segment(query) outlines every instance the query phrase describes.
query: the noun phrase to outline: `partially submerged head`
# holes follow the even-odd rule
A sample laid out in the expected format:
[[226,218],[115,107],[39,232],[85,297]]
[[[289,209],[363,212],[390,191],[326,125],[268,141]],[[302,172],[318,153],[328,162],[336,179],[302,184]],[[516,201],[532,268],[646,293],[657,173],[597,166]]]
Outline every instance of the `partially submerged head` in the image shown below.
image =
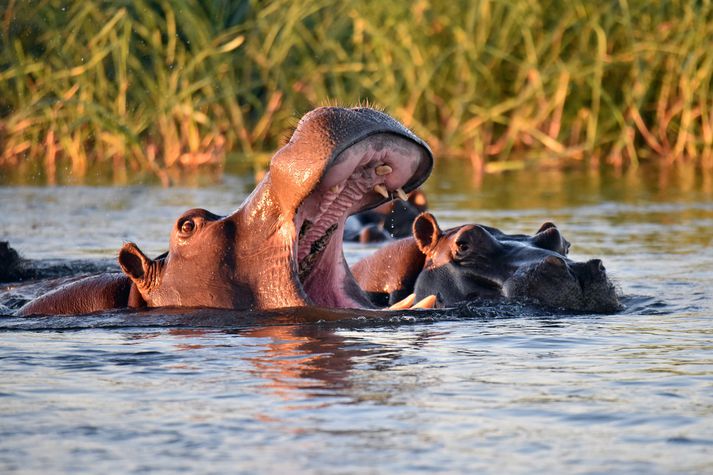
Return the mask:
[[193,209],[184,213],[175,222],[170,234],[169,251],[154,259],[150,259],[133,243],[127,243],[121,248],[118,258],[122,270],[133,282],[148,306],[180,306],[230,308],[246,308],[254,305],[254,297],[248,286],[241,282],[236,264],[236,243],[239,239],[238,221],[235,214],[225,217],[221,217],[203,209]]
[[223,218],[201,209],[189,210],[177,220],[172,231],[168,253],[154,260],[147,258],[134,243],[125,244],[120,253],[119,260],[123,270],[132,280],[149,306],[206,306],[228,308],[275,308],[314,304],[333,307],[354,307],[371,306],[351,275],[342,254],[342,235],[345,218],[350,214],[377,206],[401,193],[413,190],[427,178],[433,165],[433,157],[427,145],[397,121],[382,112],[367,108],[348,109],[330,107],[313,110],[302,118],[288,143],[273,156],[268,173],[236,212]]
[[557,256],[548,256],[541,260],[521,267],[508,279],[504,282],[503,289],[505,297],[520,299],[532,299],[552,307],[573,310],[603,313],[614,312],[621,308],[616,289],[607,276],[605,267],[600,259],[593,259],[586,262],[576,262]]
[[614,311],[619,308],[618,296],[600,260],[592,260],[585,263],[574,262],[565,257],[569,249],[569,243],[552,223],[546,223],[533,235],[508,235],[494,228],[478,225],[466,225],[442,231],[434,217],[425,212],[414,221],[413,232],[417,244],[426,257],[424,268],[416,282],[416,297],[433,293],[439,296],[439,305],[448,306],[477,297],[502,297],[524,299],[534,299],[545,305],[580,311],[605,312]]

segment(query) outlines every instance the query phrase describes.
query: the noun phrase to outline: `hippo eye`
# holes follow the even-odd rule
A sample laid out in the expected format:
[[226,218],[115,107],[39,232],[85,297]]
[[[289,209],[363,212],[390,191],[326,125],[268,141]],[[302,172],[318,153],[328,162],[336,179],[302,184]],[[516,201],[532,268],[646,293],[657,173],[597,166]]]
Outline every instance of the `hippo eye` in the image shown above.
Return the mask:
[[458,252],[463,253],[467,252],[469,249],[470,248],[468,243],[463,242],[459,242],[455,245],[457,245],[457,248]]
[[181,223],[180,228],[180,232],[183,234],[189,234],[193,232],[195,228],[195,224],[193,220],[191,219],[186,219]]

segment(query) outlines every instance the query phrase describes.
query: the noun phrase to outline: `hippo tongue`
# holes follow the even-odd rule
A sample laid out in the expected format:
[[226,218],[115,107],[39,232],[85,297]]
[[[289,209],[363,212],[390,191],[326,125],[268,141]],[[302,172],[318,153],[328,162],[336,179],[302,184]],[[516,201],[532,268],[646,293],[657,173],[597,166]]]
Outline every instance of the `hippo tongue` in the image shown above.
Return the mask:
[[418,175],[425,154],[421,147],[411,141],[392,134],[376,134],[356,143],[339,154],[315,188],[299,206],[295,219],[295,227],[300,230],[296,245],[296,259],[299,264],[299,278],[306,293],[315,304],[336,307],[367,307],[371,306],[351,274],[342,253],[342,239],[344,223],[348,215],[374,206],[393,196],[406,196],[403,187],[413,188],[413,183],[423,181]]

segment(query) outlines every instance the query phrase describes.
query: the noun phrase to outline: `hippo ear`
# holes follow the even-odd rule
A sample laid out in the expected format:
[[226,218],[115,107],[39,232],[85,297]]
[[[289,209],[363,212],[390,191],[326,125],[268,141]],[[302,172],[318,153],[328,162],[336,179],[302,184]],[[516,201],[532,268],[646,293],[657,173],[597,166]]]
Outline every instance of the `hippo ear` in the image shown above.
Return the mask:
[[432,214],[426,212],[417,216],[413,223],[412,232],[418,247],[422,253],[427,254],[436,244],[442,236],[442,232],[435,218]]
[[118,260],[122,270],[126,275],[140,287],[145,287],[147,276],[151,274],[150,269],[156,263],[149,258],[132,242],[128,242],[123,245],[119,253]]
[[550,222],[544,222],[535,234],[538,234],[542,232],[548,230],[546,229],[556,228],[556,226],[554,223]]
[[[563,255],[567,255],[570,245],[568,241],[564,239],[557,228],[553,225],[540,231],[532,238],[532,242],[535,246],[552,251],[557,252]],[[552,223],[544,223],[548,225]]]

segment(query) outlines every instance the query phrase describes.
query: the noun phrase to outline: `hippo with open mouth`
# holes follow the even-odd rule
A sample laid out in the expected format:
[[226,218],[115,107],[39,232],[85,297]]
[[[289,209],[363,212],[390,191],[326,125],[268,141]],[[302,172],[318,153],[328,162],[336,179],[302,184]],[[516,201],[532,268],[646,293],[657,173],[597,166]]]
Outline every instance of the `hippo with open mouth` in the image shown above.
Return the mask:
[[30,302],[19,310],[19,315],[42,314],[79,314],[113,308],[173,306],[242,309],[270,309],[311,305],[346,308],[374,308],[372,304],[354,279],[343,256],[342,237],[345,220],[351,214],[378,206],[390,199],[416,189],[429,175],[433,166],[433,154],[426,143],[390,116],[369,108],[351,108],[322,107],[311,111],[302,118],[288,143],[272,157],[268,173],[235,213],[222,217],[202,209],[188,210],[174,223],[168,252],[152,260],[133,243],[124,244],[118,257],[123,273],[103,274],[86,278],[59,288]]
[[388,245],[353,266],[352,271],[358,281],[376,303],[384,304],[414,292],[417,299],[427,293],[438,295],[437,306],[448,307],[475,298],[508,298],[534,300],[546,306],[589,312],[613,312],[620,309],[618,295],[601,261],[596,258],[582,264],[566,258],[570,245],[553,223],[545,223],[533,236],[506,234],[495,228],[479,225],[465,225],[442,231],[433,215],[424,212],[413,223],[413,236]]

